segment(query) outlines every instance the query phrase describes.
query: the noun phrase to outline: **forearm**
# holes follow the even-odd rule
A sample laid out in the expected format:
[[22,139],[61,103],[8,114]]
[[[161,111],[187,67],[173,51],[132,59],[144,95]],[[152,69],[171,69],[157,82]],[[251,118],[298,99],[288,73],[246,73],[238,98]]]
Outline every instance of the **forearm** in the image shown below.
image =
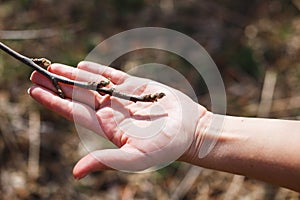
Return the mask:
[[[294,121],[267,119],[237,117],[225,116],[222,127],[215,146],[209,154],[203,158],[199,158],[199,148],[201,151],[201,143],[203,139],[207,140],[210,136],[209,129],[205,129],[206,133],[203,138],[198,136],[204,133],[198,130],[196,134],[196,138],[189,151],[189,156],[185,157],[191,159],[185,161],[196,165],[251,177],[268,182],[300,191],[300,121]],[[209,119],[212,115],[208,112]],[[207,121],[202,123],[207,123]]]

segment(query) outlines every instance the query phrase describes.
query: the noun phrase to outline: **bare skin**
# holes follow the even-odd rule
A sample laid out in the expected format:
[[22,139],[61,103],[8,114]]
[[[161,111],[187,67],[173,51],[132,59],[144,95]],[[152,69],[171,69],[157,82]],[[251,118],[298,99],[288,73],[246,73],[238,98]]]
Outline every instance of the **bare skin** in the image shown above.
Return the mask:
[[[216,146],[207,156],[201,159],[197,156],[200,146],[199,139],[194,141],[189,150],[180,160],[196,165],[212,169],[243,175],[267,182],[276,185],[288,188],[300,192],[300,145],[298,144],[300,140],[300,121],[254,118],[225,116],[224,122],[221,133]],[[201,132],[196,132],[196,138],[201,138]],[[214,114],[207,112],[208,116]],[[206,133],[206,137],[209,137],[209,133]]]
[[[154,165],[180,160],[194,165],[247,176],[292,189],[300,192],[300,122],[283,120],[222,116],[223,122],[219,132],[215,147],[202,158],[199,154],[202,149],[202,142],[212,137],[211,129],[205,128],[210,126],[211,120],[215,115],[190,99],[179,91],[146,79],[137,78],[109,67],[101,66],[91,63],[84,62],[79,64],[77,69],[59,64],[51,65],[48,70],[59,75],[72,79],[77,79],[85,81],[98,81],[104,78],[111,78],[111,86],[118,86],[126,92],[133,92],[137,86],[141,86],[136,93],[141,94],[156,91],[163,91],[167,95],[156,103],[135,103],[122,100],[107,95],[103,96],[95,92],[77,88],[74,96],[74,87],[62,85],[67,98],[63,99],[54,94],[55,89],[50,81],[37,72],[32,73],[31,79],[36,85],[29,89],[29,93],[33,98],[46,107],[60,114],[67,119],[74,120],[84,126],[115,143],[120,149],[109,149],[92,152],[80,160],[74,168],[73,173],[75,178],[79,179],[94,171],[109,169],[131,170],[136,171],[146,169]],[[155,123],[160,121],[164,122],[164,127],[159,129],[159,133],[150,138],[139,138],[135,135],[129,133],[132,129],[131,124],[137,124],[144,127],[148,122]],[[153,128],[146,131],[148,135]]]

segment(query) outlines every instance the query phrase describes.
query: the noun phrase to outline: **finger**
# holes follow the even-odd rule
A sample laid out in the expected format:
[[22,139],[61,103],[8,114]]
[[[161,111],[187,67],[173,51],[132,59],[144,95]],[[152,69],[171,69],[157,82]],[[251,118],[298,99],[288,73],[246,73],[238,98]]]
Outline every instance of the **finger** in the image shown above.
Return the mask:
[[84,177],[90,173],[97,171],[113,169],[105,165],[95,158],[95,156],[91,153],[79,160],[73,169],[73,175],[76,179],[80,179]]
[[[92,172],[110,169],[129,171],[140,171],[146,169],[150,166],[147,161],[147,157],[144,157],[143,152],[128,152],[122,148],[120,149],[110,149],[100,150],[92,152],[84,157],[78,161],[73,170],[73,174],[76,179],[80,179]],[[135,151],[137,150],[132,150]]]
[[[74,88],[73,86],[60,83],[62,90],[63,91],[66,98],[69,98],[87,105],[94,109],[98,109],[102,103],[103,104],[105,100],[106,101],[108,97],[106,96],[101,96],[98,92],[85,89],[81,88]],[[31,81],[36,84],[44,87],[56,93],[57,91],[52,82],[47,78],[43,75],[35,71],[36,72],[33,72],[30,78]]]
[[110,67],[102,65],[92,62],[87,61],[83,61],[79,63],[77,67],[80,69],[96,74],[98,74],[110,79],[114,84],[122,84],[129,76],[128,74],[119,70],[114,69]]
[[69,120],[71,120],[73,119],[72,114],[72,107],[71,103],[72,103],[70,100],[64,99],[59,98],[58,96],[51,91],[38,86],[34,86],[30,88],[29,88],[28,92],[31,97],[49,109],[54,111],[58,113],[64,117]]
[[55,63],[51,65],[50,65],[48,69],[48,71],[49,71],[58,75],[63,76],[72,80],[88,82],[94,82],[99,83],[100,81],[107,80],[106,78],[98,74],[93,73],[83,70],[65,65],[63,64]]
[[51,91],[47,89],[40,86],[32,86],[28,91],[31,97],[44,106],[49,109],[59,114],[65,118],[74,121],[79,124],[90,129],[95,132],[105,137],[101,128],[98,122],[97,117],[96,112],[88,106],[78,102],[72,101],[69,99],[63,99],[61,98]]
[[30,77],[30,80],[34,83],[44,87],[47,88],[52,91],[56,91],[56,90],[53,84],[50,79],[46,77],[40,73],[36,71],[32,72],[32,73]]

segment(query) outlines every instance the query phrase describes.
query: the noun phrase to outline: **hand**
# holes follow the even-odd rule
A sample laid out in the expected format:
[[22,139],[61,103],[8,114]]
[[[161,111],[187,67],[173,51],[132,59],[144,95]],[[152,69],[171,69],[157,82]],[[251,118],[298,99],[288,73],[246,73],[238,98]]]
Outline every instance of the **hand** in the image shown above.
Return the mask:
[[78,64],[78,68],[74,68],[60,64],[52,64],[48,70],[59,75],[72,79],[83,81],[91,81],[98,82],[110,77],[111,83],[106,87],[113,87],[117,90],[124,93],[137,95],[164,92],[166,96],[154,103],[144,102],[139,102],[135,103],[130,101],[107,95],[103,96],[94,91],[74,87],[67,85],[62,85],[62,89],[66,95],[65,99],[58,97],[52,84],[47,78],[35,71],[31,77],[32,82],[37,84],[29,89],[29,94],[37,101],[46,107],[60,114],[64,117],[89,129],[113,142],[119,148],[115,149],[98,150],[88,154],[79,161],[74,168],[73,173],[76,178],[81,178],[94,171],[113,168],[114,169],[130,171],[140,171],[156,165],[172,162],[183,156],[189,151],[192,143],[196,138],[195,134],[199,118],[206,113],[206,109],[193,101],[187,96],[179,91],[162,84],[146,79],[135,77],[127,74],[121,71],[94,63],[85,61]]

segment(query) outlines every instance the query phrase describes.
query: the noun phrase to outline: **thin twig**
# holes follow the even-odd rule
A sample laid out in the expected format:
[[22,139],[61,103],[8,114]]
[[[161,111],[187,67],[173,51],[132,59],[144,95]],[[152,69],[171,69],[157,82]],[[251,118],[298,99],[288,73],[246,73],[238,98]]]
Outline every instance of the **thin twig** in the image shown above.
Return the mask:
[[267,70],[265,76],[263,87],[261,95],[261,100],[258,109],[257,113],[257,117],[268,117],[271,110],[272,105],[273,101],[273,97],[275,89],[277,77],[277,73],[271,70]]
[[29,143],[28,162],[28,177],[32,180],[36,180],[39,176],[39,165],[40,145],[40,130],[41,124],[40,117],[40,113],[36,111],[31,111],[29,114],[29,126],[28,131]]
[[46,28],[48,29],[30,30],[0,30],[0,37],[1,39],[5,39],[24,40],[42,38],[46,38],[53,37],[59,34],[59,31],[54,29]]
[[[99,83],[91,82],[85,82],[72,80],[67,78],[50,72],[45,69],[39,65],[41,59],[33,59],[25,56],[17,52],[0,42],[0,49],[2,50],[16,59],[29,66],[49,79],[50,79],[57,90],[58,94],[64,99],[64,94],[59,84],[61,83],[91,90],[97,91],[102,95],[106,94],[135,102],[139,101],[146,102],[154,102],[166,95],[163,93],[150,94],[138,96],[139,95],[133,95],[122,93],[117,91],[113,88],[108,88],[104,87],[110,82],[108,81],[100,81]],[[47,61],[49,60],[44,59]]]
[[245,177],[240,175],[234,175],[232,180],[227,190],[227,192],[226,192],[223,200],[229,200],[236,199],[238,194],[240,191],[244,183]]
[[197,166],[191,166],[191,167],[188,171],[185,176],[177,187],[175,191],[172,194],[171,198],[172,200],[183,199],[184,197],[188,192],[191,188],[202,171],[202,168],[201,168]]

